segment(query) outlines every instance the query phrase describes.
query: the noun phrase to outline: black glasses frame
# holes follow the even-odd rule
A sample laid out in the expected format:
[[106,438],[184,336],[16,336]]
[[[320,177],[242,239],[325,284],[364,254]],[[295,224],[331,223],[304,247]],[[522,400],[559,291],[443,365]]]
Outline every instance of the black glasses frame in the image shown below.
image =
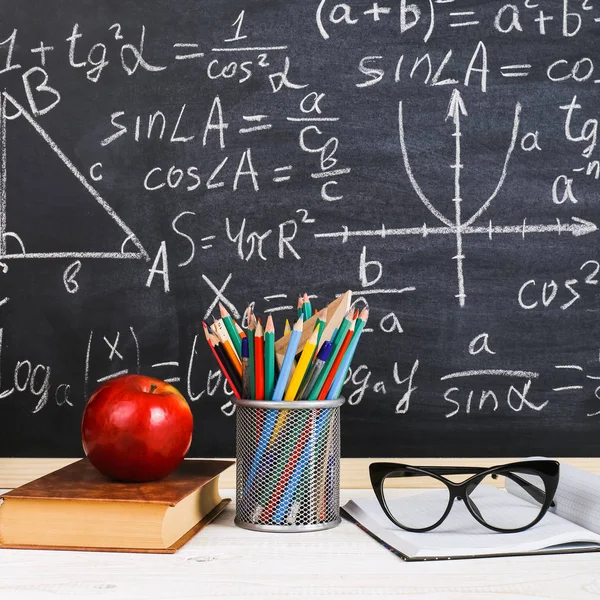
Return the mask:
[[[549,508],[555,506],[553,499],[558,487],[560,464],[553,460],[543,459],[513,462],[488,468],[474,467],[418,467],[404,464],[383,462],[369,464],[369,471],[372,487],[384,513],[395,525],[405,530],[415,532],[425,532],[435,529],[444,521],[450,512],[455,500],[462,500],[471,514],[479,523],[492,530],[504,533],[514,533],[526,530],[540,521],[544,516]],[[440,519],[432,525],[424,528],[411,528],[398,522],[393,516],[386,503],[383,487],[385,479],[391,477],[396,478],[413,477],[415,476],[428,476],[436,479],[445,484],[449,493],[448,506]],[[534,521],[520,528],[506,529],[490,525],[482,517],[477,507],[470,499],[470,492],[487,476],[494,478],[503,475],[516,483],[533,498],[542,504],[540,513]],[[522,473],[535,475],[541,478],[545,486],[545,491],[540,489],[510,470],[515,469]],[[473,475],[462,482],[453,482],[444,476],[459,475]]]

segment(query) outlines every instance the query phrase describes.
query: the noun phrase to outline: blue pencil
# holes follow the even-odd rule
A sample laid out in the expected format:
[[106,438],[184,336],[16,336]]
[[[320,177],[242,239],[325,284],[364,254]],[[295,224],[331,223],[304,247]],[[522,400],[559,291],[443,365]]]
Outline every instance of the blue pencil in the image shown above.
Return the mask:
[[347,372],[355,352],[361,335],[368,318],[369,312],[366,307],[361,313],[360,317],[357,322],[358,324],[348,347],[332,383],[328,393],[327,398],[329,400],[338,398],[341,392]]
[[297,349],[302,335],[303,323],[303,317],[301,316],[295,324],[292,330],[282,366],[281,368],[273,394],[272,401],[281,401],[283,397]]
[[[281,402],[288,378],[296,352],[302,333],[303,318],[300,317],[293,328],[287,348],[282,367],[278,377],[277,384],[274,390],[272,400]],[[266,449],[276,423],[277,415],[277,410],[268,410],[264,426],[259,439],[258,447],[255,454],[248,479],[243,492],[246,493],[254,481],[263,455]]]
[[308,463],[310,458],[313,453],[316,442],[320,435],[322,428],[326,424],[327,418],[333,414],[331,410],[326,409],[321,411],[317,418],[315,429],[311,434],[304,448],[300,459],[295,467],[289,482],[283,494],[273,518],[275,523],[282,523],[288,512],[289,506],[294,496],[302,474]]

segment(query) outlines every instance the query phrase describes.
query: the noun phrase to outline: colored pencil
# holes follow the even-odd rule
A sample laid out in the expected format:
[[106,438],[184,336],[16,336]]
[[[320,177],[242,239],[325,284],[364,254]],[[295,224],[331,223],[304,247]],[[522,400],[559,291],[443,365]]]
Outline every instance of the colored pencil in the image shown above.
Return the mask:
[[308,296],[309,295],[305,293],[303,297],[303,303],[302,307],[303,311],[304,319],[306,321],[311,318],[313,313],[312,306],[311,302]]
[[265,372],[264,359],[264,334],[262,325],[259,318],[255,331],[254,338],[254,364],[255,386],[256,391],[255,396],[255,400],[264,400],[265,398],[264,392],[265,388],[264,383]]
[[226,328],[230,338],[233,346],[238,356],[241,357],[241,339],[234,324],[233,320],[230,314],[224,306],[219,302],[219,309],[221,317]]
[[262,517],[262,521],[269,521],[279,502],[281,496],[285,490],[289,479],[293,473],[296,465],[302,454],[302,449],[305,445],[311,430],[310,412],[306,412],[304,416],[296,425],[299,430],[302,426],[301,433],[297,436],[290,435],[286,437],[284,448],[279,449],[280,455],[283,459],[278,461],[271,480],[266,491],[266,497],[270,500],[266,503]]
[[[321,471],[317,479],[317,486],[318,507],[318,518],[323,521],[326,519],[327,503],[327,485],[331,483],[329,481],[330,473],[328,467],[329,459],[332,454],[331,454],[334,426],[336,421],[332,414],[326,436],[322,435],[326,432],[323,431],[321,436],[322,438],[326,437],[325,442],[324,465],[321,465]],[[316,521],[317,514],[313,514],[313,517]]]
[[298,484],[310,458],[313,454],[316,442],[319,437],[324,426],[331,415],[331,411],[324,410],[319,412],[314,429],[314,434],[309,435],[307,441],[304,446],[300,459],[295,465],[292,474],[275,512],[274,511],[273,519],[276,523],[280,523],[288,513],[289,506],[294,497]]
[[303,309],[303,297],[301,296],[299,296],[297,306],[297,318],[299,318],[302,316],[304,316]]
[[275,380],[275,351],[274,349],[275,337],[273,320],[271,315],[269,315],[265,328],[264,339],[264,361],[265,365],[264,386],[264,390],[265,400],[271,400],[273,395]]
[[242,366],[241,361],[232,344],[225,326],[222,320],[217,320],[215,321],[217,332],[217,337],[219,338],[222,347],[229,358],[232,365],[238,374],[241,381],[242,375]]
[[240,339],[242,339],[247,336],[246,335],[246,334],[240,326],[236,321],[233,321],[235,328],[237,332],[240,337]]
[[243,369],[242,384],[242,396],[247,399],[250,398],[250,381],[249,358],[249,353],[248,340],[245,336],[241,340],[242,363]]
[[336,375],[333,381],[327,397],[329,399],[333,399],[338,398],[344,383],[345,377],[355,352],[359,340],[369,315],[368,308],[363,309],[357,322],[356,330],[353,335],[352,340],[347,350]]
[[317,342],[317,348],[320,348],[320,343],[324,331],[326,326],[327,316],[327,308],[324,308],[318,315],[317,322],[315,326],[319,331]]
[[333,347],[330,341],[326,341],[323,345],[318,353],[316,358],[302,387],[297,396],[298,399],[307,399],[307,398],[315,384],[317,379],[325,365],[331,353]]
[[291,326],[288,319],[286,319],[284,331],[284,336],[289,335],[291,332]]
[[233,347],[229,333],[226,327],[222,318],[216,319],[213,316],[213,331],[216,336],[222,341],[228,340]]
[[[311,367],[314,363],[315,358],[320,348],[320,342],[326,326],[327,314],[327,307],[321,311],[317,311],[317,320],[315,324],[315,329],[317,332],[317,342],[310,360],[309,363],[309,367],[306,371],[299,389],[300,390],[304,389],[309,380]],[[296,395],[296,399],[300,398],[299,391]]]
[[256,395],[254,365],[255,360],[254,355],[254,339],[256,324],[256,319],[250,305],[247,310],[247,321],[248,325],[247,334],[249,346],[249,358],[250,380],[250,398],[255,399]]
[[347,349],[351,342],[354,333],[355,325],[355,321],[352,322],[334,360],[331,368],[318,395],[318,400],[324,400],[327,396],[332,383],[338,372],[339,367],[343,359]]
[[317,340],[319,331],[316,328],[313,333],[305,345],[300,358],[297,364],[284,396],[284,400],[289,401],[294,400],[312,360],[317,343]]
[[[302,334],[303,319],[300,317],[294,326],[286,352],[283,365],[278,377],[276,385],[273,394],[273,401],[279,401],[282,399],[292,362]],[[244,491],[245,494],[253,483],[258,471],[258,469],[276,424],[277,411],[272,410],[267,412],[267,416],[258,442],[258,446],[253,459]]]
[[216,359],[223,374],[227,380],[237,399],[241,398],[240,390],[242,389],[238,382],[234,382],[235,376],[235,371],[229,371],[226,366],[226,358],[221,349],[218,339],[211,334],[208,325],[203,321],[204,332],[208,343]]
[[346,333],[353,322],[350,311],[343,320],[335,337],[332,341],[333,345],[333,350],[328,360],[320,374],[308,397],[309,400],[316,400],[331,369],[346,335]]
[[282,400],[295,355],[298,346],[302,335],[303,322],[303,317],[301,316],[294,325],[281,369],[275,387],[273,395],[273,400],[278,401]]
[[224,366],[226,370],[224,373],[227,382],[234,392],[234,395],[241,398],[242,383],[236,371],[232,367],[226,354],[222,347],[222,344],[217,340],[215,340],[214,347],[218,355],[221,362]]

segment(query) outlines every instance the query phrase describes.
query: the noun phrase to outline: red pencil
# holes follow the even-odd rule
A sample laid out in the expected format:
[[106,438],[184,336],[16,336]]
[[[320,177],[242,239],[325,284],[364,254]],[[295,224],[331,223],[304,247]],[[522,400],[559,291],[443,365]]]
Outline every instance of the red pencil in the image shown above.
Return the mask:
[[259,318],[255,331],[254,338],[254,357],[255,379],[255,390],[256,400],[264,400],[264,340],[263,327]]
[[260,518],[264,522],[268,522],[276,508],[282,495],[286,488],[288,481],[294,470],[297,462],[300,458],[302,454],[302,450],[307,442],[313,425],[309,418],[303,428],[296,442],[294,449],[288,459],[284,470],[275,488],[272,493],[268,503],[261,514]]
[[[226,378],[236,398],[240,399],[241,395],[232,379],[232,378],[216,350],[215,345],[213,341],[213,334],[210,333],[207,324],[203,321],[203,325],[206,338],[210,348],[217,361],[222,372]],[[224,354],[222,358],[225,358]]]
[[328,393],[347,348],[353,336],[355,327],[355,321],[352,322],[341,346],[335,358],[331,368],[318,396],[318,400],[322,400],[326,399]]

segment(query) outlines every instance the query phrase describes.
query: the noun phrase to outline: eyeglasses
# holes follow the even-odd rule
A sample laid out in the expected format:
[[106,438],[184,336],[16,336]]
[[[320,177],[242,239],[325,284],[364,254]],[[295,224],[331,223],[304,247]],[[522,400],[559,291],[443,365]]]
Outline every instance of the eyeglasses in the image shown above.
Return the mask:
[[[484,526],[498,532],[517,532],[525,530],[539,522],[550,507],[554,506],[553,499],[559,480],[559,462],[551,460],[527,460],[488,468],[468,467],[421,467],[392,463],[372,463],[369,467],[370,477],[374,492],[386,516],[398,527],[412,532],[426,532],[438,527],[448,516],[455,500],[462,501],[472,516]],[[392,489],[400,487],[398,478],[410,478],[414,487],[435,488],[423,500],[418,509],[408,511],[402,508],[403,502],[394,501]],[[515,495],[527,500],[517,511],[509,502],[505,503],[497,491],[489,487],[507,487]],[[447,477],[458,475],[473,475],[462,482],[454,482]]]

